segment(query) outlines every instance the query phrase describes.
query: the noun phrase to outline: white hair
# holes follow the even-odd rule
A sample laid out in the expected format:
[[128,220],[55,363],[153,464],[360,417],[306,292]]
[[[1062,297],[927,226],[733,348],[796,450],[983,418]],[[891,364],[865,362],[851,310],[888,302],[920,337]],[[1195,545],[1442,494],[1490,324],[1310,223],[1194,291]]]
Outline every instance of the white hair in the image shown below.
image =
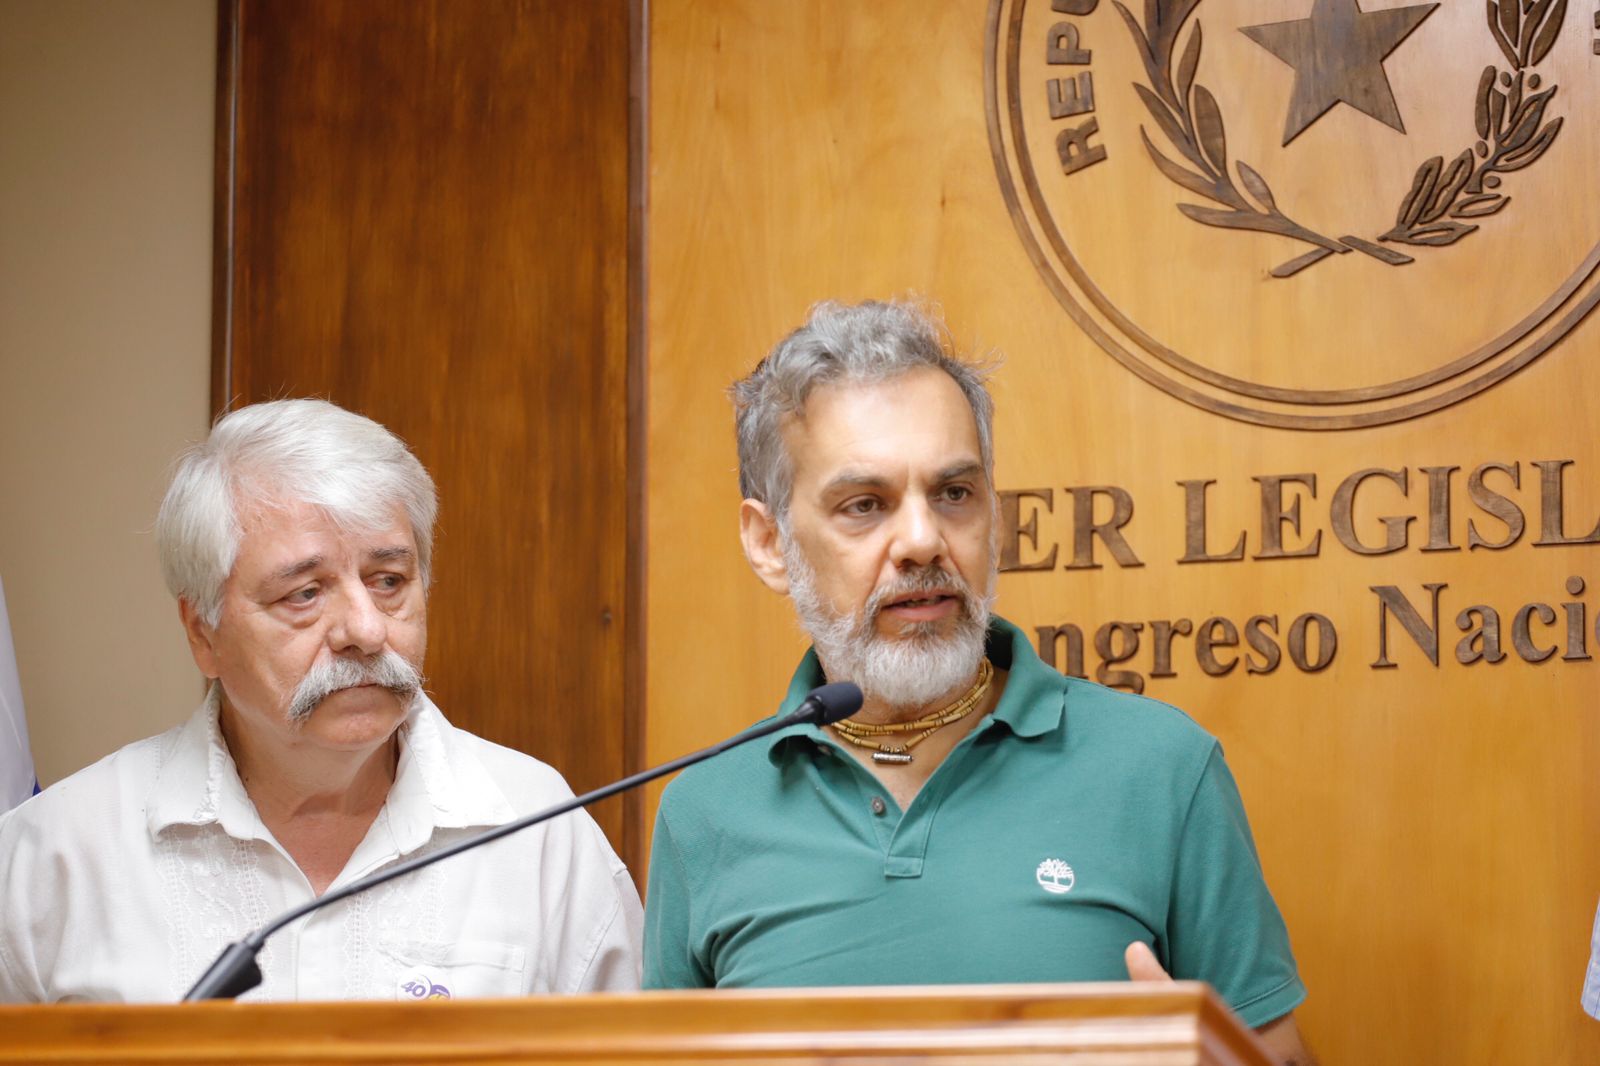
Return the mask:
[[192,446],[180,456],[156,519],[155,538],[166,584],[174,596],[193,605],[206,625],[214,627],[220,622],[222,588],[235,563],[242,534],[240,506],[277,506],[297,502],[319,507],[344,529],[371,530],[386,526],[398,506],[406,512],[416,545],[419,571],[425,588],[430,578],[433,527],[437,512],[436,488],[425,469],[399,438],[377,422],[322,400],[296,399],[249,405],[220,418],[205,441]]

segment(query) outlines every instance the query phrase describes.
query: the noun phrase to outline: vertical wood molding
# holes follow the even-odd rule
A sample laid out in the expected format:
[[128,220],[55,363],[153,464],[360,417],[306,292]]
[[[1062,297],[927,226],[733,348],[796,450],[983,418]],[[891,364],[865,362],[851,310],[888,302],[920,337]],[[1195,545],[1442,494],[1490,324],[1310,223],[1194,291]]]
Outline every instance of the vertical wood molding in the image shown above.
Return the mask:
[[[630,775],[646,768],[647,685],[646,602],[648,519],[646,504],[648,448],[648,334],[649,88],[649,0],[630,0],[629,21],[628,261],[627,418],[627,582],[625,703],[623,711],[624,769]],[[649,840],[644,791],[636,789],[625,795],[622,856],[642,890]]]
[[217,0],[217,61],[213,223],[211,416],[213,420],[226,411],[233,388],[232,346],[235,180],[240,15],[239,0]]

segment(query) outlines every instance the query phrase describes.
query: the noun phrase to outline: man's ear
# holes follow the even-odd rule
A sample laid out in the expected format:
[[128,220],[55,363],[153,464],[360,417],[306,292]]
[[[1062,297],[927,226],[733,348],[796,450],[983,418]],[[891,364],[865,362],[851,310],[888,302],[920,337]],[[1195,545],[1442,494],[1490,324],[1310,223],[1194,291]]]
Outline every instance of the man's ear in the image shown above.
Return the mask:
[[178,605],[180,619],[185,631],[193,659],[203,675],[210,679],[216,679],[220,673],[220,659],[214,643],[215,631],[205,624],[195,606],[186,598],[179,598]]
[[740,508],[740,535],[746,557],[756,574],[768,588],[781,595],[788,595],[789,583],[777,521],[767,506],[758,500],[748,498],[742,501]]

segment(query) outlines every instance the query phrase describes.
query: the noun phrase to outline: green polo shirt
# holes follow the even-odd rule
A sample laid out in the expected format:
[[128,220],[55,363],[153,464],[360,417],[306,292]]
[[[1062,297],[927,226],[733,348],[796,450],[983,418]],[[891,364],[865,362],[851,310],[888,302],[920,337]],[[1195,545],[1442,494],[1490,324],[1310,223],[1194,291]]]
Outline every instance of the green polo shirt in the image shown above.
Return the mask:
[[[796,726],[688,769],[666,788],[655,825],[646,907],[644,982],[646,988],[1102,981],[1127,979],[1123,950],[1134,940],[1146,941],[1173,977],[1210,982],[1248,1025],[1260,1026],[1292,1010],[1304,997],[1282,919],[1264,881],[1240,798],[1217,742],[1181,712],[1160,703],[1064,676],[1040,662],[1023,631],[996,618],[986,654],[1010,675],[997,709],[953,750],[904,812],[872,775],[818,727]],[[824,678],[814,653],[806,654],[779,713],[787,713]]]

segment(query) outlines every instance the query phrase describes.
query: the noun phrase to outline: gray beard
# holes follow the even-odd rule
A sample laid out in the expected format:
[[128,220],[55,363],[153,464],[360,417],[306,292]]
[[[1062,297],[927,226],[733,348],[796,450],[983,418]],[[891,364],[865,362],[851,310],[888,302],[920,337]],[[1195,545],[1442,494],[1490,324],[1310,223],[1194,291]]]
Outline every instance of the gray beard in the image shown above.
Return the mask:
[[[986,634],[991,614],[993,593],[976,594],[956,575],[933,566],[907,573],[888,586],[876,590],[857,616],[840,615],[817,593],[815,573],[791,536],[781,540],[792,597],[800,624],[812,640],[831,681],[851,681],[858,685],[867,699],[897,709],[926,707],[971,680],[984,653]],[[876,618],[884,603],[895,598],[937,588],[954,589],[962,600],[953,635],[940,636],[937,623],[919,623],[897,638],[885,637],[877,631]]]

